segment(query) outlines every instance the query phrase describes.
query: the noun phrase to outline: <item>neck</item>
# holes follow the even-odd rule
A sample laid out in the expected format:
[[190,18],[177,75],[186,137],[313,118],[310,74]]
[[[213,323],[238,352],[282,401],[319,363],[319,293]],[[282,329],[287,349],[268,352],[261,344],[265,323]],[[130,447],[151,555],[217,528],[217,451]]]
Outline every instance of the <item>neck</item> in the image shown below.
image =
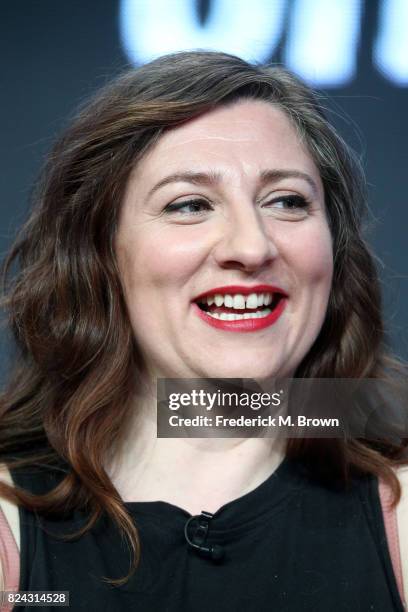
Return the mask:
[[193,514],[198,514],[203,510],[214,512],[226,503],[251,491],[264,481],[277,468],[284,456],[284,440],[268,438],[157,438],[156,418],[157,408],[155,394],[151,393],[145,396],[135,409],[135,416],[121,447],[114,460],[107,470],[116,488],[124,501],[164,501],[182,508]]

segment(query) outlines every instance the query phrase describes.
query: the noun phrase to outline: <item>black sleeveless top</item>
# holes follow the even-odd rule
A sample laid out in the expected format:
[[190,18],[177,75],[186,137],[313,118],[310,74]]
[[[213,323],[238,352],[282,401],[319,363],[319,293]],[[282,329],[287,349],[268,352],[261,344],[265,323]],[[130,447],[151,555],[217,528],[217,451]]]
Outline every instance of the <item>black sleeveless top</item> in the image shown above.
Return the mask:
[[[187,543],[184,532],[189,513],[167,502],[134,502],[125,504],[138,528],[141,542],[141,562],[136,572],[124,586],[114,587],[102,579],[124,577],[129,569],[129,553],[118,531],[105,517],[89,532],[75,541],[66,541],[54,536],[70,533],[84,524],[85,515],[78,511],[63,520],[46,519],[20,508],[21,538],[21,567],[20,590],[70,591],[70,611],[120,612],[124,611],[147,612],[267,611],[286,612],[404,612],[388,552],[376,479],[368,476],[353,480],[348,490],[332,490],[310,479],[295,463],[285,459],[275,472],[254,490],[223,506],[208,521],[204,545],[219,545],[225,554],[220,561],[202,554]],[[19,485],[36,492],[46,491],[56,483],[53,473],[12,471],[13,479]],[[191,521],[190,540],[194,541],[197,524]],[[26,610],[21,605],[14,610]]]

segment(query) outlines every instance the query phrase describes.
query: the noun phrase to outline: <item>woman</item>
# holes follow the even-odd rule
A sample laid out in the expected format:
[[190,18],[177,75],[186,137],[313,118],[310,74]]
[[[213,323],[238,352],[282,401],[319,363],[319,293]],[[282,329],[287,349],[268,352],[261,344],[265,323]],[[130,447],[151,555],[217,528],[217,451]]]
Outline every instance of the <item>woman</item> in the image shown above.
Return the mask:
[[406,462],[405,445],[364,441],[251,439],[156,439],[156,378],[254,378],[261,381],[270,377],[371,378],[389,377],[392,364],[384,349],[379,286],[372,259],[360,234],[365,202],[363,180],[358,163],[325,118],[313,93],[286,70],[253,66],[231,55],[196,51],[163,57],[118,79],[87,104],[53,150],[36,195],[37,203],[6,263],[6,272],[16,260],[21,268],[9,288],[6,303],[20,352],[19,367],[2,398],[1,453],[5,476],[0,490],[5,501],[20,506],[20,590],[69,591],[72,609],[203,610],[403,610],[386,542],[378,488],[379,476],[398,502],[400,486],[393,468]]

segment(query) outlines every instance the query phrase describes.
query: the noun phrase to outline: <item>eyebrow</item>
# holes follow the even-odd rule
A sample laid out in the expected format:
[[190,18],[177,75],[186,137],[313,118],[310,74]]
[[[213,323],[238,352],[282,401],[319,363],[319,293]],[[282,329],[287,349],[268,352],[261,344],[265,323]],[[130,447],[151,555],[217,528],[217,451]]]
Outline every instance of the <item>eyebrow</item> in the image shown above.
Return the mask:
[[[147,198],[151,197],[156,191],[166,185],[178,182],[186,182],[196,185],[213,186],[222,183],[222,177],[220,173],[214,171],[204,172],[186,171],[172,174],[165,177],[158,182],[149,192]],[[316,195],[318,190],[315,182],[310,175],[302,171],[286,169],[270,169],[261,171],[259,175],[259,181],[261,186],[288,178],[296,178],[301,179],[307,182]]]

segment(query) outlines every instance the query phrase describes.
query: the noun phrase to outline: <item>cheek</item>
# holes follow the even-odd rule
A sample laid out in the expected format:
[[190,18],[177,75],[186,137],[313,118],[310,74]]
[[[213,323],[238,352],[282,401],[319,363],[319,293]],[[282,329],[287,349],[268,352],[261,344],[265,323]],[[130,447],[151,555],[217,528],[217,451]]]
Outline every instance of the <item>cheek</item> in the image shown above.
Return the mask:
[[333,271],[333,260],[332,241],[330,231],[326,224],[323,226],[319,223],[300,232],[296,235],[289,236],[286,245],[287,252],[290,259],[290,266],[296,278],[296,285],[305,292],[312,292],[316,302],[320,302],[325,306],[329,295],[332,281]]
[[303,266],[299,273],[305,278],[304,291],[309,303],[309,321],[311,330],[315,327],[312,337],[316,336],[322,325],[326,314],[332,284],[333,270],[333,264],[332,243],[330,235],[325,236],[321,234],[317,240],[313,243],[309,243],[307,247],[304,251]]
[[301,331],[301,338],[299,345],[304,356],[310,348],[320,332],[326,315],[332,283],[333,271],[333,260],[332,241],[329,229],[321,226],[314,231],[306,233],[302,236],[298,235],[299,241],[292,241],[292,268],[295,272],[296,277],[295,282],[296,287],[292,313],[299,325],[294,328]]
[[332,245],[330,239],[325,239],[319,236],[314,243],[308,243],[308,244],[303,251],[303,256],[301,260],[301,264],[305,278],[309,278],[310,282],[314,284],[317,283],[325,287],[330,287],[333,273],[333,262]]
[[139,289],[142,293],[147,290],[157,290],[175,287],[179,289],[188,280],[204,259],[207,251],[204,242],[190,232],[174,231],[170,232],[162,231],[153,234],[135,235],[127,238],[118,249],[118,260],[120,271],[129,294]]

